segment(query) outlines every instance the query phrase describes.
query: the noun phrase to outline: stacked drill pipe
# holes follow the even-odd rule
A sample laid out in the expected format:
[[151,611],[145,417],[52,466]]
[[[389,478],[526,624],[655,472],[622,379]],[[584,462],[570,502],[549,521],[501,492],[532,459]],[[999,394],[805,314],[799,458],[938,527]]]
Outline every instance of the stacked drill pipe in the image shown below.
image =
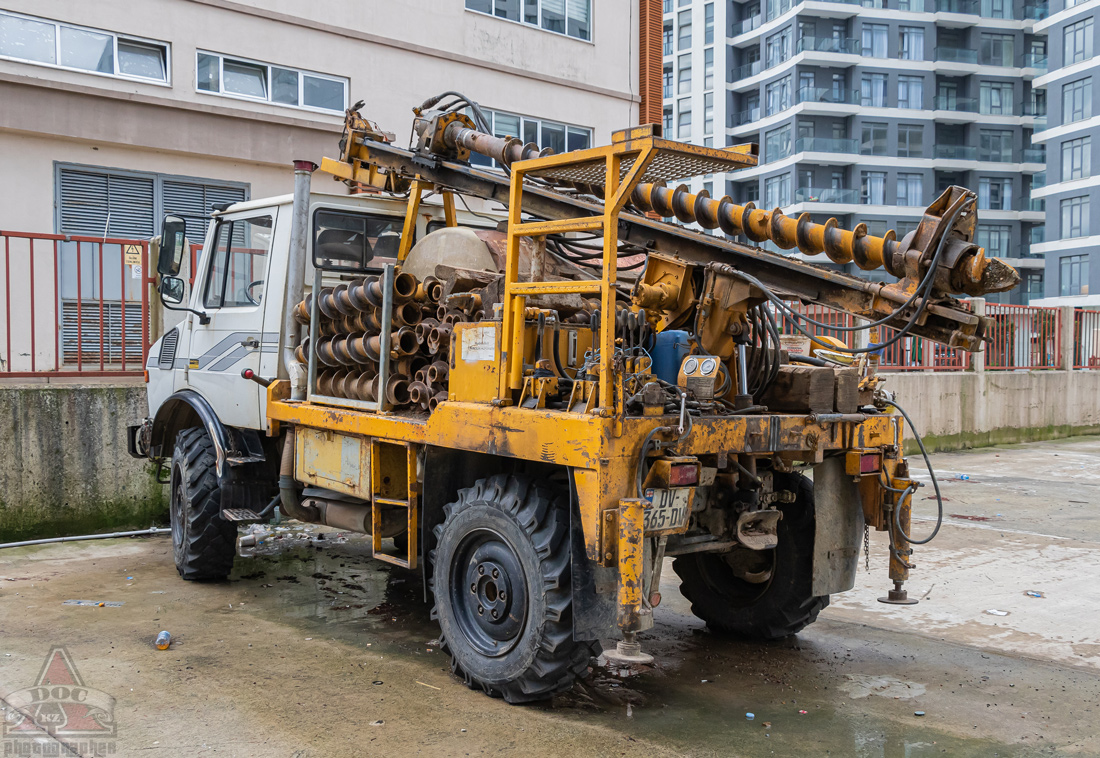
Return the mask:
[[[470,321],[476,310],[441,305],[443,284],[432,276],[421,281],[401,271],[394,277],[390,331],[389,374],[383,387],[379,371],[382,354],[382,281],[377,277],[367,277],[324,289],[318,294],[317,310],[320,317],[317,332],[317,392],[323,395],[370,402],[384,398],[394,408],[416,407],[429,411],[447,397],[448,353],[452,323]],[[309,324],[313,306],[311,293],[294,308],[295,319],[304,326]],[[296,358],[306,365],[314,347],[308,338],[296,348]],[[480,310],[480,299],[466,298],[463,302],[475,303]]]

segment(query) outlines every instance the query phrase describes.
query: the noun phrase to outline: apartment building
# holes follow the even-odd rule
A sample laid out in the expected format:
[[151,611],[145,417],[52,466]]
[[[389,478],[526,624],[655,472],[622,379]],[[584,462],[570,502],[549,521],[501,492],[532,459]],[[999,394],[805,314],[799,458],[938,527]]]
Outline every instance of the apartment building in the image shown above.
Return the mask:
[[[188,236],[197,242],[205,236],[203,218],[216,203],[290,193],[293,183],[292,160],[337,155],[345,108],[363,99],[362,113],[407,145],[414,106],[435,94],[455,89],[484,105],[498,135],[514,135],[560,151],[608,141],[613,131],[639,122],[639,12],[624,14],[613,3],[576,0],[398,0],[394,2],[261,0],[95,0],[0,0],[0,236],[7,255],[1,290],[10,300],[0,310],[0,333],[13,335],[0,344],[0,371],[52,366],[61,371],[74,361],[104,358],[109,365],[140,350],[142,273],[117,245],[63,242],[56,249],[4,233],[53,233],[101,238],[149,238],[166,212],[188,214]],[[319,191],[344,192],[345,187],[318,175],[313,184]]]
[[1100,154],[1094,158],[1093,143],[1100,138],[1100,115],[1092,108],[1100,93],[1100,59],[1096,58],[1100,3],[1052,0],[1049,16],[1034,27],[1048,37],[1050,50],[1048,71],[1035,79],[1034,86],[1044,92],[1049,106],[1046,128],[1034,134],[1034,142],[1045,146],[1048,156],[1045,186],[1032,189],[1032,197],[1046,204],[1046,236],[1032,248],[1046,257],[1045,305],[1072,305],[1095,307],[1100,305],[1100,223],[1092,218],[1092,211],[1100,211]]
[[981,219],[977,239],[991,254],[1008,259],[1022,271],[1023,286],[1000,297],[1006,302],[1024,302],[1043,293],[1044,262],[1032,245],[1043,240],[1045,217],[1041,201],[1031,200],[1032,187],[1044,177],[1045,149],[1031,139],[1046,115],[1046,92],[1033,83],[1047,71],[1047,37],[1035,30],[1047,7],[1010,0],[691,0],[665,0],[664,115],[666,129],[683,139],[720,146],[754,141],[760,145],[760,166],[731,175],[705,178],[694,187],[795,215],[807,212],[818,221],[833,216],[846,228],[864,222],[872,234],[895,229],[899,238],[916,227],[924,207],[952,183],[977,191]]

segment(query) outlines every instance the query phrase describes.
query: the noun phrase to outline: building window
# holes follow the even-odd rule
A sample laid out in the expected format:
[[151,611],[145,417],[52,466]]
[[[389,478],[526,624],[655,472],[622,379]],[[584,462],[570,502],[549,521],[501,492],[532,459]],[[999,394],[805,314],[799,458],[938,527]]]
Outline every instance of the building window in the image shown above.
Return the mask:
[[681,11],[678,15],[678,39],[677,48],[679,51],[690,50],[692,33],[691,10]]
[[0,57],[31,63],[121,78],[167,83],[169,79],[169,43],[119,35],[111,32],[66,24],[0,11]]
[[1059,263],[1060,286],[1059,291],[1060,296],[1088,295],[1089,262],[1087,255],[1061,256]]
[[1090,232],[1089,213],[1089,196],[1083,196],[1061,200],[1061,238],[1065,239],[1089,236]]
[[898,127],[898,156],[918,158],[923,156],[923,125],[914,125],[900,124]]
[[995,179],[987,177],[979,177],[978,208],[982,210],[1012,210],[1012,181],[1007,179]]
[[707,45],[713,44],[714,40],[714,3],[707,3],[704,8],[704,44]]
[[673,28],[671,23],[666,22],[663,28],[663,55],[666,56],[673,54]]
[[663,108],[663,135],[671,135],[672,133],[673,110],[669,105]]
[[906,109],[923,109],[923,78],[918,76],[898,76],[898,107]]
[[1063,31],[1063,65],[1068,65],[1091,59],[1093,55],[1093,18],[1087,18],[1066,26]]
[[979,92],[980,96],[979,107],[980,113],[990,115],[1013,115],[1013,84],[1009,82],[997,82],[981,81]]
[[199,50],[197,57],[196,88],[202,92],[246,99],[264,101],[285,106],[341,113],[347,106],[348,79],[283,67],[249,60],[228,57]]
[[791,155],[791,129],[789,124],[765,133],[764,139],[765,155],[765,162],[770,163],[783,159]]
[[976,243],[985,249],[988,255],[999,257],[1010,257],[1009,249],[1011,238],[1011,226],[979,224],[977,228]]
[[[592,145],[592,130],[588,128],[482,108],[489,122],[495,137],[517,137],[525,143],[533,143],[544,148],[549,148],[555,153],[586,149]],[[470,162],[476,165],[489,166],[494,165],[492,159],[476,153],[471,153]]]
[[864,23],[862,27],[862,55],[866,57],[887,58],[889,25]]
[[782,31],[767,38],[765,45],[766,57],[766,64],[767,68],[773,67],[789,59],[791,52],[791,30],[789,27]]
[[886,172],[868,171],[864,171],[861,177],[861,187],[860,200],[861,204],[885,205],[885,197]]
[[791,189],[790,184],[790,173],[785,173],[778,176],[771,177],[765,180],[765,206],[769,209],[780,208],[790,204]]
[[682,95],[690,93],[691,87],[691,54],[687,53],[678,56],[678,82],[677,93]]
[[710,90],[714,88],[714,48],[708,48],[704,50],[704,90]]
[[678,119],[677,137],[680,139],[687,139],[691,137],[691,102],[690,98],[683,98],[679,100],[678,106],[679,110]]
[[920,27],[911,27],[903,26],[899,28],[900,45],[899,58],[906,60],[924,60],[924,28]]
[[714,95],[711,91],[704,94],[704,134],[712,134],[714,127]]
[[983,161],[1004,162],[1012,162],[1013,144],[1013,133],[1009,130],[994,130],[980,129],[979,134],[979,160]]
[[883,73],[863,73],[861,80],[861,103],[864,106],[879,107],[886,107],[887,103],[887,75]]
[[898,173],[897,196],[897,204],[900,206],[923,206],[923,176],[920,174],[908,173]]
[[767,7],[767,21],[771,21],[791,9],[792,5],[792,0],[768,0]]
[[864,155],[885,155],[887,143],[887,127],[886,123],[864,122],[861,128],[861,142],[860,153]]
[[667,99],[673,96],[673,71],[672,66],[666,64],[663,68],[663,97]]
[[1091,77],[1063,85],[1062,92],[1063,117],[1062,122],[1066,124],[1086,119],[1092,116],[1091,102],[1092,98],[1092,90]]
[[1069,181],[1091,177],[1091,136],[1086,136],[1080,138],[1063,142],[1061,155],[1062,181]]
[[791,107],[791,78],[789,75],[767,85],[765,89],[766,101],[766,115],[770,116]]
[[547,31],[565,35],[586,41],[591,39],[591,0],[524,0],[522,12],[518,1],[508,2],[489,0],[465,0],[466,9],[533,26]]
[[1014,36],[1009,34],[981,33],[980,39],[979,62],[985,65],[1012,67],[1014,63]]

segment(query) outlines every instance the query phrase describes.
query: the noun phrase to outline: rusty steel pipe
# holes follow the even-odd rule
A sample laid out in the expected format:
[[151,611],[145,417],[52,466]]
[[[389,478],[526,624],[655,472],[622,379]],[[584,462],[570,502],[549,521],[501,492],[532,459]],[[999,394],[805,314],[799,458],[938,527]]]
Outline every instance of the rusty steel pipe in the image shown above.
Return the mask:
[[393,310],[393,319],[394,325],[415,327],[422,319],[422,314],[420,306],[415,302],[410,301],[403,303],[395,304]]
[[418,340],[422,345],[426,343],[429,332],[441,322],[433,318],[426,318],[416,325],[414,330]]
[[408,392],[410,402],[414,404],[421,405],[426,408],[429,400],[432,395],[431,391],[427,384],[417,380],[409,384]]
[[448,364],[443,361],[435,361],[428,366],[427,371],[427,377],[430,384],[440,384],[446,381],[448,376],[449,368]]
[[448,395],[446,391],[440,391],[431,397],[428,402],[428,408],[429,412],[433,412],[440,403],[448,399]]
[[387,401],[395,406],[407,404],[409,400],[409,384],[408,377],[395,373],[387,377],[385,388],[385,396]]

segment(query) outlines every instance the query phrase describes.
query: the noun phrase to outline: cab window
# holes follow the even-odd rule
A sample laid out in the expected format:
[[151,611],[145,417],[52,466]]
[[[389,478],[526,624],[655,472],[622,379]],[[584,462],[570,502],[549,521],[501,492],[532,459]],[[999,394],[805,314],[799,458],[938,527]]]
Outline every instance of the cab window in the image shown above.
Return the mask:
[[326,270],[347,271],[364,271],[370,269],[370,262],[376,258],[388,259],[397,258],[404,218],[397,216],[376,216],[358,213],[323,209],[314,212],[313,237],[313,266]]
[[213,253],[204,293],[204,307],[212,309],[226,307],[247,307],[260,305],[262,301],[267,264],[272,241],[273,217],[265,215],[248,218],[219,221],[214,244]]

